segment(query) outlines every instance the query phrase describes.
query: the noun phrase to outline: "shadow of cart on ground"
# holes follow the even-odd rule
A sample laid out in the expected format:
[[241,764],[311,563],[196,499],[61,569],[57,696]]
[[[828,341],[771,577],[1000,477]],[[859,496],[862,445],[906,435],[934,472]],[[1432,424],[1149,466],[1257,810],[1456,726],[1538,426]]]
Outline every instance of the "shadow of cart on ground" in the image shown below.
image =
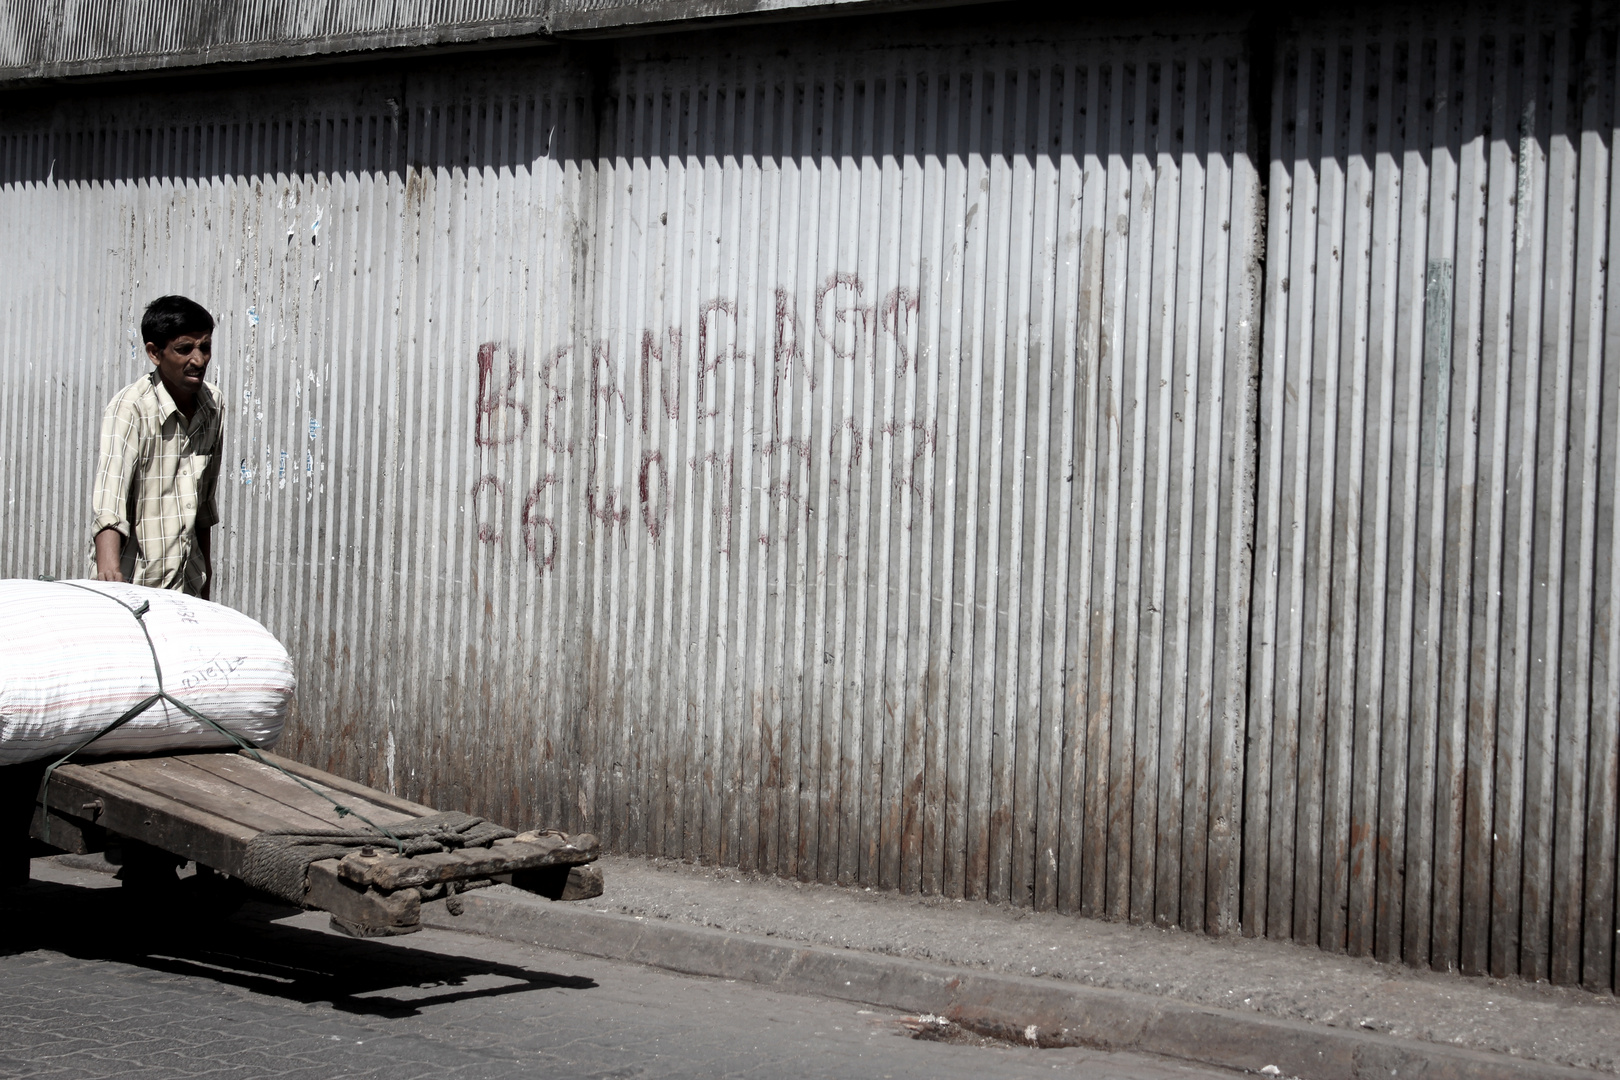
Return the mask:
[[211,979],[243,990],[306,1004],[329,1003],[339,1011],[388,1018],[409,1018],[437,1005],[547,990],[577,991],[597,988],[593,979],[435,951],[430,934],[388,939],[354,939],[325,931],[326,915],[302,912],[292,906],[253,898],[228,914],[206,910],[185,887],[163,909],[135,903],[113,878],[84,874],[102,879],[84,884],[34,879],[19,888],[0,891],[0,956],[42,951],[129,965],[171,975]]

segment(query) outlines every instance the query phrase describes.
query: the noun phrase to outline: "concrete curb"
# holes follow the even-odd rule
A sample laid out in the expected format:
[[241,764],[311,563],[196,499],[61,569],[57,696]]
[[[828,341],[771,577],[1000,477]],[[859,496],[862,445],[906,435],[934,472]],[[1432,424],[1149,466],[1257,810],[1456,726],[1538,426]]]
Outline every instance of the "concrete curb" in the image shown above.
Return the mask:
[[572,904],[554,904],[504,886],[462,896],[463,915],[450,916],[443,901],[422,905],[424,925],[703,976],[750,982],[789,992],[804,993],[916,1013],[941,1014],[975,1029],[1024,1038],[1032,1025],[1041,1045],[1077,1045],[1152,1053],[1210,1065],[1257,1072],[1268,1065],[1309,1080],[1361,1080],[1416,1077],[1429,1080],[1614,1080],[1609,1074],[1444,1045],[1378,1035],[1067,982],[932,965],[860,951],[793,944],[660,920],[652,922]]

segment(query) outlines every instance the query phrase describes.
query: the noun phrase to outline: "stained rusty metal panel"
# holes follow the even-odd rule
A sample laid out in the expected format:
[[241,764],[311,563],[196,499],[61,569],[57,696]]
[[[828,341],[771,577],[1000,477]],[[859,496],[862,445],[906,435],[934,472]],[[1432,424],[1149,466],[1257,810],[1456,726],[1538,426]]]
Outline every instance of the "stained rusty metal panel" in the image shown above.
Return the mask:
[[[105,101],[12,122],[0,139],[6,248],[16,259],[2,286],[7,387],[0,399],[6,575],[82,574],[87,566],[86,505],[102,403],[147,368],[137,326],[145,301],[169,290],[196,296],[218,315],[215,377],[227,403],[217,598],[254,614],[289,644],[305,681],[289,750],[392,789],[531,820],[539,774],[555,756],[530,719],[547,711],[530,695],[571,671],[570,638],[536,621],[550,615],[523,543],[538,527],[524,499],[541,458],[515,465],[497,518],[474,512],[492,493],[478,488],[484,444],[502,439],[496,343],[568,336],[575,324],[574,274],[594,134],[584,98],[567,69],[489,80],[416,77],[277,93],[248,89],[200,103],[180,95]],[[510,537],[506,547],[480,546],[480,529]],[[29,343],[50,326],[50,358]]]
[[1614,524],[1616,367],[1608,273],[1614,240],[1615,29],[1609,8],[1543,5],[1434,12],[1389,8],[1305,22],[1282,35],[1274,90],[1264,380],[1261,405],[1244,913],[1246,930],[1441,968],[1613,986],[1615,839]]
[[241,62],[418,48],[543,42],[553,36],[640,32],[733,18],[790,20],[833,14],[887,12],[953,5],[955,0],[347,0],[318,4],[294,0],[123,0],[116,4],[83,0],[0,0],[0,84],[30,80],[226,65]]
[[[143,369],[135,325],[146,298],[171,289],[194,294],[219,313],[216,373],[230,408],[219,598],[258,616],[295,649],[302,689],[291,752],[414,798],[600,833],[618,850],[698,858],[798,875],[1220,928],[1236,924],[1260,225],[1241,35],[1217,27],[1160,37],[1126,25],[1118,38],[1052,32],[866,41],[832,27],[782,43],[762,32],[644,52],[625,42],[611,65],[486,63],[477,74],[328,77],[191,99],[156,90],[9,113],[0,134],[4,252],[0,479],[7,508],[0,574],[75,573],[84,565],[86,501],[100,404]],[[47,365],[26,327],[58,327]]]
[[10,108],[0,126],[0,574],[79,573],[100,405],[144,366],[134,324],[150,295],[184,290],[219,313],[217,376],[231,408],[220,597],[262,619],[295,648],[303,686],[292,752],[414,798],[601,833],[614,849],[1222,931],[1231,927],[1414,963],[1614,987],[1620,579],[1616,579],[1620,310],[1607,278],[1620,230],[1615,26],[1607,10],[1558,5],[1461,14],[1388,8],[1285,25],[1270,93],[1269,204],[1261,206],[1243,37],[1222,26],[1004,29],[871,40],[837,28],[706,37],[354,78],[338,71],[195,99],[161,90]]
[[1237,39],[1212,34],[1135,46],[1043,41],[789,55],[627,55],[602,122],[589,407],[573,440],[598,523],[586,573],[590,586],[592,742],[580,748],[623,815],[597,824],[617,847],[813,876],[1211,926],[1236,917],[1236,836],[1217,827],[1237,820],[1247,579],[1248,397],[1256,349],[1258,197],[1245,149],[1246,71]]
[[547,0],[356,0],[318,5],[288,0],[130,0],[112,5],[85,0],[0,0],[0,80],[148,69],[368,49],[448,43],[537,33],[546,29]]

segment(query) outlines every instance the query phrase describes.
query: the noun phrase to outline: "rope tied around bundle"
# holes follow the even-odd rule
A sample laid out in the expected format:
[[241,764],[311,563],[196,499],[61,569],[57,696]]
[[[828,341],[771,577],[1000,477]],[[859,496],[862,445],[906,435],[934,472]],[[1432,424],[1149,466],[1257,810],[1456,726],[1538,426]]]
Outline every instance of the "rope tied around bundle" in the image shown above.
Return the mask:
[[[376,836],[357,831],[288,829],[262,832],[248,842],[240,874],[243,883],[301,905],[305,895],[308,866],[323,859],[339,858],[375,843]],[[393,824],[391,834],[399,844],[398,853],[406,857],[461,848],[487,847],[497,840],[517,836],[514,831],[464,813],[451,811]]]
[[185,714],[215,730],[257,761],[280,772],[332,805],[339,818],[352,816],[376,831],[370,834],[358,832],[336,834],[363,838],[363,842],[374,842],[381,838],[391,841],[400,854],[406,853],[406,843],[400,836],[348,806],[341,804],[325,791],[309,783],[305,779],[264,757],[258,747],[168,692],[164,687],[162,669],[145,617],[150,608],[149,600],[133,606],[108,593],[72,581],[60,581],[42,574],[39,580],[76,588],[108,600],[129,611],[141,629],[152,658],[157,691],[134,704],[114,721],[75,746],[44,769],[38,802],[45,809],[43,841],[49,844],[50,826],[48,795],[50,782],[56,769],[100,739],[120,728],[161,701],[171,704]]

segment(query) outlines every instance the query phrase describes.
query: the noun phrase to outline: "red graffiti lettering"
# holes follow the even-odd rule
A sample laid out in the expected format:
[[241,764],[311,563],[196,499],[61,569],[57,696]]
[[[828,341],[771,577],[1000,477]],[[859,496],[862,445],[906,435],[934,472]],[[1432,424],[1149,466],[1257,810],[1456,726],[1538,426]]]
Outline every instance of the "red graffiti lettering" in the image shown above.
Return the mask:
[[[792,366],[796,361],[805,368],[801,340],[801,324],[795,300],[786,289],[779,287],[774,290],[775,304],[772,349],[773,373],[773,397],[777,394],[782,381],[789,377]],[[805,367],[806,382],[811,390],[815,388],[814,372]]]
[[[617,404],[621,419],[628,419],[628,414],[610,342],[603,340],[596,343],[592,350],[592,398],[593,420],[600,421],[610,415],[613,407]],[[593,430],[600,432],[599,423],[593,423]]]
[[594,518],[607,526],[610,536],[613,529],[622,526],[628,512],[627,508],[620,505],[619,501],[623,490],[617,487],[607,490],[604,495],[593,481],[586,488],[586,504],[588,513]]
[[[920,472],[921,462],[932,453],[937,443],[937,424],[918,420],[885,422],[878,432],[889,440],[890,481],[895,490],[913,495],[916,501],[912,508],[912,516],[919,512],[931,512],[933,507],[932,493],[924,489]],[[904,453],[902,440],[909,434],[912,440],[910,454]],[[912,521],[908,519],[901,523],[906,530],[912,529]]]
[[790,437],[767,441],[760,445],[759,452],[762,458],[768,462],[773,461],[783,450],[807,463],[811,460],[812,453],[812,445],[809,439]]
[[563,408],[568,396],[568,389],[562,378],[565,372],[564,362],[572,353],[572,346],[562,346],[548,354],[539,369],[540,382],[545,389],[545,399],[542,410],[542,445],[553,452],[573,454],[573,443],[563,439],[560,434],[563,417]]
[[[828,455],[833,461],[837,460],[840,441],[846,439],[845,433],[848,433],[846,442],[847,454],[843,474],[845,479],[853,478],[854,472],[859,466],[863,449],[864,436],[862,430],[853,418],[847,418],[835,427],[829,440]],[[837,471],[829,478],[834,485],[840,483]]]
[[[670,420],[678,420],[680,411],[680,384],[678,376],[672,376],[664,366],[664,352],[652,331],[644,330],[641,335],[640,356],[641,396],[641,430],[644,435],[650,433],[650,420],[653,407],[652,380],[652,366],[655,361],[659,366],[657,375],[663,412]],[[672,359],[678,359],[682,342],[681,330],[671,327],[667,331]]]
[[[838,419],[838,403],[826,402],[811,412],[819,358],[873,363],[892,339],[896,377],[920,368],[926,344],[919,339],[920,296],[909,286],[890,287],[875,304],[859,274],[832,272],[810,291],[817,346],[809,349],[795,291],[780,285],[773,290],[774,315],[768,329],[761,324],[757,351],[742,327],[755,324],[734,298],[712,297],[680,316],[679,325],[638,329],[627,339],[638,351],[639,370],[624,370],[613,338],[584,348],[556,346],[530,369],[527,354],[498,340],[478,347],[474,437],[478,447],[509,447],[538,427],[538,449],[569,455],[584,450],[583,482],[569,493],[609,535],[629,522],[624,455],[636,469],[642,522],[654,544],[667,533],[675,502],[668,454],[693,434],[689,425],[747,409],[747,387],[735,402],[727,390],[743,373],[725,364],[749,360],[762,399],[768,373],[770,399],[746,436],[760,466],[761,524],[752,533],[762,546],[788,537],[820,510],[809,477],[819,463],[826,465],[832,513],[847,521],[853,481],[863,468],[886,481],[904,502],[899,518],[907,529],[933,506],[922,472],[938,441],[933,417],[901,418],[896,415],[909,392],[891,391],[881,378],[870,426],[855,418]],[[561,549],[554,522],[564,519],[547,489],[561,482],[550,472],[525,495],[521,514],[512,515],[505,485],[505,456],[479,454],[481,473],[471,486],[478,540],[481,544],[505,544],[515,517],[527,550],[542,573],[552,568]],[[717,549],[732,554],[735,451],[678,455],[713,516]],[[573,395],[570,382],[589,376],[589,394]],[[684,355],[684,334],[695,332],[694,355]],[[693,360],[691,395],[686,394],[687,363]],[[683,399],[695,395],[695,412]]]
[[490,473],[479,477],[473,486],[471,494],[475,507],[475,514],[478,521],[478,540],[486,544],[500,543],[501,531],[493,521],[485,518],[484,514],[478,509],[480,496],[486,491],[494,491],[494,517],[498,519],[504,502],[504,489],[499,479]]
[[539,512],[543,494],[548,487],[559,482],[555,475],[549,473],[538,480],[525,499],[522,518],[524,542],[526,550],[542,574],[553,568],[558,548],[558,538],[552,519]]
[[896,374],[904,375],[910,366],[911,358],[909,349],[910,333],[915,316],[919,309],[920,303],[916,294],[902,286],[898,286],[885,295],[880,311],[880,321],[884,330],[894,338],[897,352]]
[[723,554],[729,554],[731,550],[733,513],[732,494],[732,483],[734,472],[734,453],[728,452],[723,455],[717,452],[710,452],[700,459],[693,459],[688,463],[693,472],[710,471],[718,475],[718,487],[714,494],[713,513],[717,529],[717,550]]
[[[734,302],[722,299],[713,299],[700,306],[698,321],[698,353],[697,392],[699,416],[706,419],[718,416],[721,410],[718,402],[710,409],[708,391],[710,374],[718,369],[723,361],[736,358],[735,334],[736,306]],[[731,344],[725,345],[721,343],[722,317],[729,317]]]
[[816,293],[816,332],[830,347],[835,358],[842,360],[855,358],[869,338],[872,309],[859,304],[864,287],[859,277],[852,273],[833,273],[827,278]]
[[[639,476],[639,488],[643,521],[650,538],[655,542],[660,539],[668,511],[668,472],[660,451],[648,451],[643,453]],[[654,483],[653,472],[656,467],[656,487]]]
[[[530,422],[530,413],[517,392],[517,385],[522,377],[525,364],[518,350],[489,340],[480,345],[477,353],[478,387],[476,404],[475,441],[480,446],[494,446],[515,442],[527,432]],[[497,375],[495,370],[497,353],[504,353],[506,371]]]

